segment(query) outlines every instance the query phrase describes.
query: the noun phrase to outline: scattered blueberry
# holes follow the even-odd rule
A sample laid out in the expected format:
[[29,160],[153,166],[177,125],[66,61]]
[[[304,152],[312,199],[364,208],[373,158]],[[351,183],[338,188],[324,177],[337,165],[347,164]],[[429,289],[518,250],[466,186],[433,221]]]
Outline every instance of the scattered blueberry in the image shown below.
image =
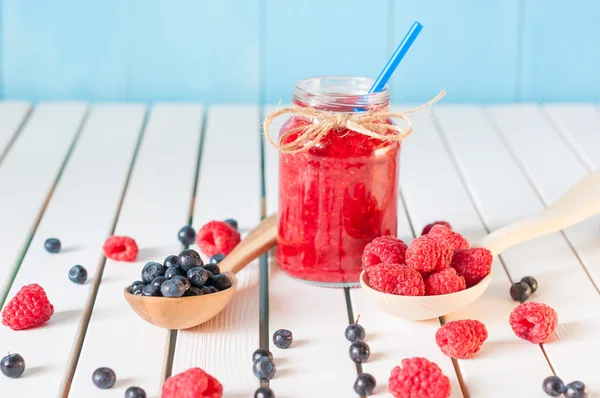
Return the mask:
[[233,228],[237,230],[238,228],[238,222],[234,219],[227,219],[223,221],[228,224],[233,227]]
[[181,252],[178,256],[177,263],[187,272],[191,268],[195,266],[204,266],[203,262],[199,254],[195,251],[191,249],[186,249]]
[[179,230],[178,234],[178,238],[181,243],[186,246],[190,245],[194,243],[196,234],[194,230],[191,226],[185,226]]
[[274,363],[267,357],[263,357],[255,361],[253,365],[253,371],[256,377],[263,381],[270,380],[274,376],[276,369]]
[[208,289],[209,289],[209,293],[218,293],[219,291],[216,287],[212,286],[209,286]]
[[183,282],[186,293],[191,287],[191,283],[189,279],[187,277],[179,275],[177,275],[173,277],[172,280],[177,279],[181,280]]
[[207,282],[208,278],[208,271],[202,267],[192,267],[187,273],[187,277],[190,281],[193,286],[197,287],[201,287]]
[[356,323],[351,323],[353,324],[348,325],[345,331],[345,336],[348,341],[352,342],[359,341],[363,341],[365,338],[366,334],[365,330],[360,324]]
[[532,292],[530,286],[523,282],[518,282],[513,284],[510,288],[510,294],[514,301],[525,302],[530,296]]
[[544,392],[548,395],[552,397],[558,397],[562,395],[564,391],[565,387],[563,381],[559,377],[555,376],[550,376],[543,380],[542,388]]
[[175,267],[179,266],[179,265],[177,261],[177,256],[175,255],[170,255],[164,260],[164,264],[165,268],[171,267]]
[[92,376],[92,380],[96,387],[102,389],[106,389],[111,388],[115,384],[116,380],[116,376],[113,370],[106,367],[102,367],[95,370]]
[[273,392],[270,388],[266,387],[261,387],[256,390],[256,391],[254,395],[254,398],[275,398],[275,396]]
[[166,269],[164,276],[167,279],[172,279],[174,276],[179,275],[183,275],[183,270],[179,267],[170,267]]
[[288,330],[284,329],[279,329],[274,333],[273,338],[273,342],[275,346],[281,349],[287,349],[292,344],[293,338],[292,332]]
[[166,280],[167,279],[163,276],[159,276],[155,278],[151,281],[151,284],[160,288],[162,285]]
[[212,278],[211,282],[211,286],[213,286],[219,290],[220,291],[226,290],[227,289],[232,286],[232,282],[231,281],[226,275],[222,274],[217,274]]
[[204,294],[200,288],[194,287],[190,287],[190,288],[185,294],[185,296],[197,296],[202,295]]
[[159,276],[164,276],[166,268],[162,264],[155,262],[148,262],[143,268],[141,275],[142,279],[145,283],[149,283],[155,278]]
[[57,253],[59,252],[61,248],[61,241],[55,238],[50,238],[45,241],[44,246],[47,252],[52,253]]
[[538,283],[536,279],[530,276],[526,276],[522,278],[521,281],[522,282],[526,284],[531,288],[531,292],[534,293],[538,288]]
[[271,352],[267,349],[262,348],[258,348],[252,355],[252,361],[254,362],[259,359],[263,357],[266,357],[270,359],[271,360],[273,360],[273,357]]
[[575,381],[570,383],[565,386],[564,394],[565,398],[588,398],[588,390],[586,385],[580,381]]
[[[219,253],[210,257],[209,262],[211,264],[219,264],[226,256],[223,254]],[[217,273],[219,273],[218,271]]]
[[370,355],[370,350],[369,345],[362,341],[356,341],[351,344],[349,350],[349,355],[352,361],[356,363],[365,363],[368,359]]
[[153,296],[158,297],[156,296],[161,296],[161,289],[160,287],[153,284],[148,284],[143,287],[142,291],[142,295],[145,296]]
[[69,271],[68,275],[70,280],[75,283],[79,284],[83,284],[86,281],[87,277],[87,271],[83,266],[79,265],[74,265]]
[[207,286],[203,286],[200,288],[203,294],[209,294],[213,293],[211,289]]
[[145,284],[143,281],[134,281],[131,285],[131,293],[135,295],[141,295],[141,292]]
[[173,278],[173,279],[165,281],[160,288],[161,292],[164,297],[182,297],[186,290],[185,285],[183,281],[179,279]]
[[[213,275],[220,274],[220,269],[218,265],[216,264],[206,264],[205,263],[204,268],[208,271]],[[211,278],[212,280],[212,275]]]
[[359,373],[357,378],[354,384],[354,390],[358,395],[363,396],[367,396],[371,395],[373,391],[376,386],[376,381],[374,377],[370,374],[366,373]]
[[146,398],[146,394],[144,390],[142,388],[138,387],[129,387],[125,392],[125,398]]
[[6,376],[10,378],[16,378],[20,377],[23,373],[25,369],[25,364],[24,360],[21,355],[15,353],[5,356],[0,362],[0,371]]

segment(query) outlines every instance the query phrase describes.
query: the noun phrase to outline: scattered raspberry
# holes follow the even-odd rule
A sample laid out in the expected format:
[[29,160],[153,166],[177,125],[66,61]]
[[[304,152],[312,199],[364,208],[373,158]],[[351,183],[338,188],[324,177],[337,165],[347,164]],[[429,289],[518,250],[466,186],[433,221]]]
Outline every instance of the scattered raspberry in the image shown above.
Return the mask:
[[139,250],[135,240],[129,237],[121,236],[110,236],[105,242],[103,246],[103,251],[105,256],[113,260],[120,261],[133,262],[137,257]]
[[366,273],[369,286],[378,291],[399,295],[412,296],[423,296],[425,293],[425,286],[421,274],[417,271],[404,265],[382,263],[370,267],[366,269]]
[[484,324],[476,320],[459,320],[449,322],[442,326],[436,333],[435,338],[437,344],[445,355],[455,358],[464,359],[471,357],[480,350],[480,348],[488,336],[487,330]]
[[223,386],[213,377],[200,368],[191,368],[186,371],[174,376],[169,377],[164,383],[161,398],[221,398],[223,394]]
[[552,335],[558,323],[556,311],[545,304],[534,302],[521,304],[514,309],[510,315],[509,322],[516,336],[527,340],[533,343],[537,344],[546,342]]
[[435,272],[424,280],[426,295],[440,295],[454,293],[465,289],[466,285],[464,277],[458,275],[455,269],[451,268],[447,268],[440,271]]
[[451,391],[451,386],[449,378],[443,374],[440,368],[434,363],[424,358],[415,357],[408,359],[403,359],[401,365],[394,368],[391,373],[389,380],[389,390],[395,398],[446,398],[450,397]]
[[229,254],[240,241],[240,235],[238,231],[230,225],[221,221],[211,221],[203,226],[196,234],[196,240],[201,250],[206,256],[210,257],[216,254]]
[[382,236],[375,239],[364,248],[362,259],[363,268],[366,269],[370,267],[381,263],[398,264],[405,264],[405,254],[407,246],[403,241],[393,236]]
[[450,244],[453,250],[466,249],[470,248],[470,244],[462,235],[458,233],[453,231],[449,228],[444,225],[438,225],[433,226],[427,236],[433,237],[437,237],[443,239]]
[[54,307],[49,301],[43,288],[37,284],[31,284],[23,287],[10,301],[5,307],[2,312],[2,324],[9,327],[14,330],[22,330],[31,328],[39,325],[49,320],[54,312]]
[[414,240],[408,248],[406,252],[406,264],[420,272],[425,273],[443,269],[449,267],[452,261],[453,251],[449,244],[443,240],[434,238],[426,235]]
[[451,224],[445,221],[436,221],[427,225],[423,228],[421,236],[428,234],[433,227],[433,226],[437,225],[441,225],[445,226],[450,229],[452,229]]
[[472,248],[468,249],[455,251],[451,266],[456,269],[457,273],[465,278],[467,287],[473,286],[486,277],[490,273],[493,259],[491,252],[487,249],[483,248]]

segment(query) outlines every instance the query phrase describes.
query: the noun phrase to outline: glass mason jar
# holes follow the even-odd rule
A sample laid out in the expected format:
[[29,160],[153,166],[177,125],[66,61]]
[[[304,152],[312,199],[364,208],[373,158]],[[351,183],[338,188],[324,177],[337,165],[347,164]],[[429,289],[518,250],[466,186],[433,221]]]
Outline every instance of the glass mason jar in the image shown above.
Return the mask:
[[[279,199],[277,257],[280,267],[292,277],[325,286],[358,286],[363,248],[375,237],[397,233],[397,205],[400,143],[396,141],[382,141],[347,129],[335,130],[329,132],[322,141],[308,150],[295,153],[280,152],[279,167]],[[386,110],[390,103],[388,90],[370,94],[366,94],[373,83],[372,79],[356,77],[317,77],[298,82],[293,90],[293,104],[298,107],[305,107],[323,111],[348,113],[369,111]],[[282,127],[279,134],[280,139],[289,130],[319,122],[299,116],[292,116]],[[286,137],[292,139],[298,135]]]

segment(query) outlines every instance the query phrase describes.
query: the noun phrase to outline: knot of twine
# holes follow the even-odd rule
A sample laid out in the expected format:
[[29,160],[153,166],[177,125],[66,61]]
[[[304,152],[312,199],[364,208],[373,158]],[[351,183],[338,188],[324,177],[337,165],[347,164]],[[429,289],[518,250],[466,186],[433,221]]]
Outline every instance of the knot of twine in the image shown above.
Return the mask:
[[[270,143],[281,152],[291,154],[306,151],[320,143],[332,130],[339,131],[347,129],[366,136],[384,141],[401,141],[412,133],[413,125],[407,115],[423,110],[444,97],[446,91],[441,91],[438,95],[426,103],[414,109],[396,112],[389,112],[387,108],[381,111],[371,111],[359,113],[346,113],[323,111],[309,108],[293,107],[283,108],[274,112],[266,118],[263,124],[263,134]],[[274,119],[284,114],[289,114],[305,118],[313,122],[311,125],[292,128],[279,138],[279,143],[274,142],[269,133],[269,128]],[[405,126],[388,123],[389,119],[398,119],[404,122]],[[286,143],[287,137],[297,134],[295,138]]]

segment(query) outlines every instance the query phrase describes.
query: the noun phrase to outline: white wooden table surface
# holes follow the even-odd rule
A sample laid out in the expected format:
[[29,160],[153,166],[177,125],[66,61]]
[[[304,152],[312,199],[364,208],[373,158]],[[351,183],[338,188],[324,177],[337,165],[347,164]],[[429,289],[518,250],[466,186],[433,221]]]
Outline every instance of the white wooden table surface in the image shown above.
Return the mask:
[[[0,304],[4,305],[24,284],[40,283],[56,309],[51,321],[41,327],[16,332],[0,325],[0,352],[19,352],[28,366],[21,379],[0,378],[0,397],[123,397],[125,388],[138,384],[152,397],[159,397],[163,378],[197,365],[222,381],[227,398],[250,398],[259,385],[251,370],[251,354],[280,327],[292,330],[296,340],[288,351],[272,347],[278,372],[270,384],[278,398],[315,397],[355,397],[352,387],[358,371],[349,358],[344,332],[350,315],[360,314],[372,355],[363,368],[377,379],[376,397],[391,397],[386,385],[391,369],[406,357],[423,356],[437,363],[452,381],[452,397],[546,397],[540,388],[542,380],[554,372],[567,382],[579,379],[587,384],[593,397],[600,397],[600,216],[571,228],[510,249],[494,262],[495,272],[491,288],[477,302],[438,321],[410,322],[391,317],[374,306],[359,289],[323,289],[300,283],[284,275],[274,263],[263,262],[263,284],[268,275],[268,295],[260,296],[261,262],[257,260],[240,273],[239,291],[225,311],[207,324],[180,332],[157,329],[136,316],[123,299],[122,288],[138,277],[143,264],[181,251],[176,232],[191,219],[195,229],[211,219],[236,218],[244,232],[258,223],[266,200],[266,215],[277,210],[277,152],[261,140],[260,121],[272,107],[158,104],[149,108],[135,104],[42,103],[35,106],[22,102],[0,102]],[[571,105],[435,106],[432,112],[414,115],[415,133],[403,144],[399,236],[409,242],[430,221],[445,219],[470,240],[476,240],[490,231],[543,209],[587,173],[600,165],[600,108],[590,104]],[[541,286],[531,299],[553,306],[560,316],[555,339],[537,346],[514,336],[507,317],[516,305],[507,292],[512,281],[527,275],[535,276]],[[441,353],[433,337],[441,322],[466,317],[485,322],[490,336],[475,359],[453,361]],[[103,241],[112,234],[133,236],[141,247],[137,263],[119,263],[102,257]],[[111,390],[98,390],[90,380],[94,368],[108,366],[116,371],[118,382]],[[66,274],[73,264],[83,264],[90,276],[84,285],[71,284]],[[42,245],[48,237],[60,238],[64,248],[58,256],[46,253]]]

